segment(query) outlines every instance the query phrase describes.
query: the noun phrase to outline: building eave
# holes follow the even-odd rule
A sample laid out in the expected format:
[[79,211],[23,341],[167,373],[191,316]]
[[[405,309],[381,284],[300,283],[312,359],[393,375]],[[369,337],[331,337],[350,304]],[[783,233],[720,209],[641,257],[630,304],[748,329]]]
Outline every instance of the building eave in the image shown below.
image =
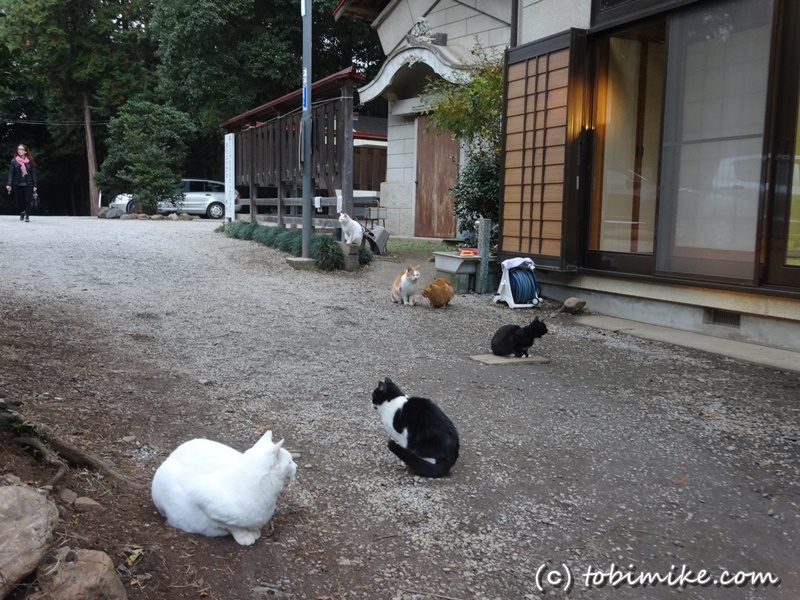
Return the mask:
[[391,84],[398,71],[403,67],[421,63],[427,65],[438,75],[447,81],[458,82],[466,70],[475,65],[469,58],[470,54],[449,47],[426,44],[416,44],[407,46],[392,54],[385,62],[376,76],[372,81],[358,89],[359,99],[363,102],[369,101],[381,95]]

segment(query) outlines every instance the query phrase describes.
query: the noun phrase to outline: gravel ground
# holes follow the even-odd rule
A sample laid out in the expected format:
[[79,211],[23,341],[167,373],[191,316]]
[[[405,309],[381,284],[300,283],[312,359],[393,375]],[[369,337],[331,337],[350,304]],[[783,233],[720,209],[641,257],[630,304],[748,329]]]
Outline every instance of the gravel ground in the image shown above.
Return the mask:
[[[0,326],[15,327],[29,315],[38,319],[42,371],[69,371],[72,381],[106,381],[107,389],[95,387],[96,413],[80,417],[104,423],[98,412],[111,416],[106,451],[120,469],[146,485],[165,455],[186,439],[205,436],[244,450],[260,436],[259,427],[269,427],[297,457],[298,480],[279,505],[272,533],[249,548],[238,548],[230,538],[210,540],[173,531],[155,516],[146,493],[130,502],[145,511],[148,535],[160,542],[145,552],[162,552],[166,571],[179,563],[171,557],[202,549],[211,567],[204,571],[209,597],[237,600],[246,598],[507,599],[535,598],[566,595],[551,570],[570,571],[576,580],[569,598],[800,598],[800,376],[695,351],[577,326],[551,302],[532,310],[510,310],[478,295],[457,296],[447,310],[392,305],[388,291],[394,276],[408,264],[420,264],[424,282],[434,277],[434,265],[423,256],[391,254],[352,274],[292,270],[279,251],[216,233],[219,222],[114,221],[86,218],[35,218],[26,226],[13,217],[0,217]],[[426,480],[410,476],[386,447],[387,437],[371,404],[371,390],[388,375],[408,393],[435,399],[460,431],[462,454],[449,479]],[[625,572],[666,574],[673,565],[718,576],[724,571],[771,572],[783,581],[778,587],[587,588],[586,569],[608,570],[613,562]],[[489,366],[472,361],[469,355],[488,353],[490,336],[502,324],[527,322],[535,315],[544,315],[550,331],[533,349],[550,363]],[[179,574],[161,573],[171,590],[131,591],[131,598],[197,597],[196,588],[181,590]],[[7,374],[0,384],[12,393],[36,397],[36,377],[15,379]],[[55,410],[52,393],[31,411]],[[136,436],[136,447],[109,443],[125,436]],[[84,359],[79,373],[64,355]],[[68,420],[71,408],[62,406],[58,416]]]

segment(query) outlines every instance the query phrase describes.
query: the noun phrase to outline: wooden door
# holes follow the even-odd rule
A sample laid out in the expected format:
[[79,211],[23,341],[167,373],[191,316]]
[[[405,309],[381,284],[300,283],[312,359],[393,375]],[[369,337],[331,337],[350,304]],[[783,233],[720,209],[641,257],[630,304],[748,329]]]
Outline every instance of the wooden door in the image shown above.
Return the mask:
[[422,114],[418,119],[417,144],[417,177],[415,219],[415,236],[444,238],[455,237],[457,225],[454,210],[454,199],[450,190],[457,181],[459,149],[458,144],[448,132],[438,136],[431,129],[426,131],[429,119]]

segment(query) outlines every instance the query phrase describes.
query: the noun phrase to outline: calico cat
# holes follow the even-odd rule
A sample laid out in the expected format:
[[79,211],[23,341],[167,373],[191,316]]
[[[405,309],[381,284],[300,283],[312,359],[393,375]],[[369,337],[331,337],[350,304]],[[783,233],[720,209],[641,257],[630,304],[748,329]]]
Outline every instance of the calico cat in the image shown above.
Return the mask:
[[453,423],[433,401],[419,397],[409,397],[387,376],[373,392],[372,401],[390,438],[388,448],[405,463],[413,474],[423,477],[445,477],[458,459],[459,449],[459,436]]
[[413,306],[415,305],[415,296],[418,290],[420,274],[417,267],[407,267],[406,270],[397,275],[391,288],[391,297],[393,302]]
[[424,287],[421,295],[430,301],[432,307],[437,308],[446,307],[455,294],[454,290],[450,281],[444,278],[438,278]]
[[351,219],[346,213],[342,212],[339,215],[339,221],[342,226],[343,239],[346,244],[350,244],[360,246],[363,238],[363,230],[361,224]]
[[507,356],[512,354],[516,357],[529,356],[528,350],[532,347],[536,338],[540,338],[548,332],[547,328],[543,320],[540,321],[537,315],[530,324],[524,327],[517,325],[505,325],[499,328],[494,335],[491,341],[491,347],[492,353],[498,356]]
[[261,535],[261,529],[273,515],[280,492],[295,479],[296,467],[289,452],[282,448],[283,440],[273,444],[271,431],[267,431],[255,445],[243,453],[220,443],[205,439],[193,439],[179,446],[157,469],[152,482],[151,493],[154,504],[170,526],[189,532],[213,537],[231,534],[237,543],[251,546]]

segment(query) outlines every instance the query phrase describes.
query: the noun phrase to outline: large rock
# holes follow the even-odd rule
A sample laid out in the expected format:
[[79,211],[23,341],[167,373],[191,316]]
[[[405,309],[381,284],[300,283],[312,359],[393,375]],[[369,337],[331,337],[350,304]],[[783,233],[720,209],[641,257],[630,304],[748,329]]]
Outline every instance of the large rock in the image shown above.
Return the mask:
[[38,583],[42,592],[32,595],[30,600],[127,600],[128,596],[123,584],[118,577],[112,560],[106,553],[94,550],[74,549],[61,554],[57,562],[55,560],[47,564],[42,564],[39,570]]
[[35,570],[47,553],[59,516],[56,504],[32,488],[21,486],[2,486],[0,490],[0,572],[3,576],[0,580],[0,600],[10,594],[15,584],[22,580]]
[[106,210],[104,216],[98,213],[98,217],[102,218],[113,219],[118,219],[127,213],[122,210],[118,208],[110,208]]
[[586,301],[575,297],[570,297],[565,300],[559,312],[564,312],[568,314],[574,315],[580,313],[586,305]]

